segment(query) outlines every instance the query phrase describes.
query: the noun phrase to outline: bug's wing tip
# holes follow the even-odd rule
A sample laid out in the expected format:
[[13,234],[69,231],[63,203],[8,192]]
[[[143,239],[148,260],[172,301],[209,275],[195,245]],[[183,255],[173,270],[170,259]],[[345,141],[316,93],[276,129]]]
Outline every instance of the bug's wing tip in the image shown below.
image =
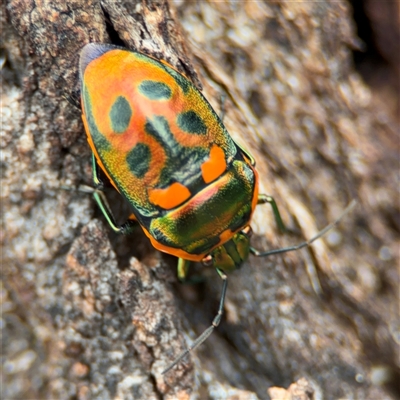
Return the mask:
[[80,56],[80,72],[82,76],[84,72],[89,63],[107,52],[115,48],[116,47],[108,44],[100,43],[88,43],[82,48]]

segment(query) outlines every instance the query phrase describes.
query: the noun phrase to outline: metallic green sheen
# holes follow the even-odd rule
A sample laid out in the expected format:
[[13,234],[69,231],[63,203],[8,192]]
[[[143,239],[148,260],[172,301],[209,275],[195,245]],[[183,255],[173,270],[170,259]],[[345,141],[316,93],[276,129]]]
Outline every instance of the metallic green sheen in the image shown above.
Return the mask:
[[212,251],[211,255],[213,259],[214,267],[222,269],[225,272],[231,272],[239,268],[242,264],[248,258],[249,254],[249,249],[250,245],[248,235],[238,232],[232,239]]
[[118,96],[116,100],[112,106],[109,114],[111,125],[112,130],[116,133],[124,133],[127,129],[129,125],[132,115],[132,110],[130,105],[127,99],[122,96]]
[[[214,222],[210,222],[210,214],[218,221],[220,212],[226,219],[231,218],[226,224],[232,230],[240,229],[249,218],[254,182],[253,173],[247,177],[232,166],[234,162],[244,163],[240,150],[234,142],[213,109],[201,93],[189,80],[167,65],[143,54],[132,51],[119,49],[109,44],[89,48],[90,54],[86,54],[81,64],[82,101],[87,122],[89,135],[106,171],[122,195],[126,198],[139,222],[152,235],[154,230],[155,239],[167,246],[181,248],[180,242],[187,242],[188,249],[210,249],[213,243],[220,241],[212,229]],[[203,179],[201,165],[209,159],[210,151],[214,143],[224,151],[228,171],[234,171],[231,184],[220,194],[215,196],[217,200],[206,201],[212,205],[213,209],[199,207],[199,215],[174,218],[174,210],[166,210],[151,203],[147,197],[146,188],[128,187],[119,174],[119,162],[112,162],[111,158],[116,158],[114,144],[100,132],[93,115],[93,110],[98,106],[91,97],[82,76],[88,63],[101,55],[112,50],[131,52],[135,59],[144,61],[164,71],[172,77],[185,95],[193,94],[198,100],[192,114],[185,114],[182,125],[190,132],[203,132],[206,125],[207,133],[199,146],[184,146],[177,141],[169,121],[162,115],[157,115],[156,108],[147,110],[147,119],[144,127],[146,134],[155,138],[160,145],[158,152],[162,150],[165,154],[165,162],[161,171],[153,171],[160,175],[153,188],[162,190],[177,181],[189,189],[191,196],[201,196],[202,191],[207,189],[209,185]],[[145,178],[152,167],[149,158],[159,156],[139,148],[124,156],[134,176]],[[111,115],[114,125],[114,132],[122,131],[128,122],[129,111],[120,99]],[[206,232],[207,239],[200,243],[189,244],[197,228]],[[129,100],[132,114],[130,122],[135,116],[137,104],[129,96],[124,97]],[[185,103],[189,99],[177,92],[179,101],[184,102],[182,110],[190,111],[189,104]],[[167,90],[158,85],[158,95],[167,95]],[[140,82],[153,81],[152,77],[145,78]],[[146,83],[143,88],[150,91],[150,86]],[[183,233],[179,233],[180,225],[184,225]],[[115,69],[115,79],[118,79],[118,68]],[[124,118],[117,120],[117,114],[122,114]],[[169,101],[165,101],[165,107],[169,107]],[[128,127],[126,134],[136,135],[130,132]],[[154,151],[155,146],[150,148],[150,152]],[[239,205],[235,207],[236,197]],[[154,101],[155,108],[159,105]],[[167,87],[172,91],[172,85]]]
[[[252,209],[251,209],[255,180],[253,171],[244,161],[234,161],[227,173],[229,177],[227,184],[219,186],[214,196],[203,203],[198,205],[189,212],[179,214],[179,210],[170,212],[162,217],[153,219],[149,226],[149,231],[157,241],[167,246],[181,249],[191,254],[199,254],[206,253],[219,242],[219,234],[228,229],[234,231],[246,225],[250,220]],[[224,220],[229,221],[225,227],[217,223]]]
[[239,233],[235,235],[233,239],[232,239],[234,243],[238,253],[240,256],[241,262],[238,264],[236,264],[236,270],[242,263],[242,262],[248,258],[250,251],[250,243],[249,238],[246,234]]
[[176,82],[181,88],[184,94],[186,94],[188,93],[190,89],[190,85],[188,80],[171,68],[165,66],[165,70],[174,78]]
[[82,91],[82,96],[84,107],[86,119],[88,126],[93,142],[95,146],[98,151],[109,151],[111,148],[111,144],[99,130],[94,119],[92,111],[92,106],[90,96],[85,84]]

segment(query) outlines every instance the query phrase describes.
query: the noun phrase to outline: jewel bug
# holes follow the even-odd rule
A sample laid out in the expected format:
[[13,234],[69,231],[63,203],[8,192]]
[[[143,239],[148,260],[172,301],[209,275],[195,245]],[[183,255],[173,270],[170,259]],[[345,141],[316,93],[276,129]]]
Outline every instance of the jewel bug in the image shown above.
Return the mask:
[[[276,204],[272,197],[258,194],[258,177],[253,157],[232,139],[218,116],[199,90],[184,76],[164,61],[156,59],[139,52],[105,44],[90,43],[83,48],[80,58],[81,102],[83,123],[92,152],[93,178],[96,188],[93,192],[94,198],[112,229],[121,233],[130,233],[135,223],[139,224],[156,249],[178,257],[177,273],[180,280],[186,279],[190,262],[199,262],[215,268],[223,283],[218,312],[209,328],[162,373],[167,372],[186,356],[188,352],[202,343],[219,324],[223,313],[228,273],[240,267],[250,254],[260,257],[292,251],[307,246],[336,224],[341,217],[311,239],[296,246],[261,252],[250,246],[251,218],[257,205],[267,203],[271,205],[278,227],[285,230]],[[102,185],[98,175],[98,166],[105,173],[114,187],[131,205],[133,214],[125,224],[118,227],[102,191]]]

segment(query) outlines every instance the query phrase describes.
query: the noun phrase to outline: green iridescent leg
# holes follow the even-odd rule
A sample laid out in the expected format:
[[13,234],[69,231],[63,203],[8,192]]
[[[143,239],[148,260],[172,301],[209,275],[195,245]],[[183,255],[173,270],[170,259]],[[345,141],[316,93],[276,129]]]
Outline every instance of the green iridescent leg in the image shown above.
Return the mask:
[[258,200],[257,204],[263,204],[268,203],[271,205],[275,219],[275,220],[280,231],[283,233],[287,232],[287,229],[284,224],[282,219],[277,205],[273,197],[266,195],[262,194],[258,196]]
[[99,171],[98,166],[94,153],[92,153],[92,177],[94,184],[95,188],[101,191],[103,190],[103,182],[100,180],[99,175]]
[[258,257],[266,257],[272,255],[280,254],[298,250],[308,246],[316,240],[323,236],[327,232],[330,230],[340,222],[346,214],[347,214],[356,206],[356,201],[352,199],[352,201],[335,221],[328,225],[320,231],[314,236],[310,239],[299,244],[283,248],[266,251],[259,251],[254,248],[250,247],[250,252],[254,255]]
[[[265,257],[273,255],[281,254],[298,250],[306,247],[311,245],[315,241],[320,238],[324,235],[341,221],[344,217],[347,214],[354,208],[357,202],[354,199],[346,208],[338,218],[332,223],[328,225],[320,231],[310,239],[295,245],[282,248],[265,251],[260,251],[252,247],[249,249],[252,254],[257,257]],[[317,295],[321,295],[322,291],[321,285],[314,265],[311,263],[307,263],[307,272],[312,286],[314,290]]]
[[217,314],[214,318],[210,327],[205,330],[194,342],[173,361],[161,374],[165,374],[169,371],[176,365],[184,358],[188,355],[190,351],[196,348],[200,345],[210,336],[213,331],[219,324],[223,315],[225,299],[226,295],[228,279],[227,275],[221,270],[217,268],[216,271],[222,280],[223,282],[222,290]]
[[177,275],[180,282],[184,284],[197,284],[201,283],[205,281],[205,277],[201,276],[192,276],[188,279],[187,277],[191,261],[180,258],[178,259],[177,270]]
[[105,218],[112,230],[118,233],[127,234],[131,233],[137,225],[135,221],[129,220],[121,225],[117,225],[106,197],[103,191],[103,184],[99,177],[98,166],[94,154],[92,154],[92,175],[95,188],[93,191],[93,197]]
[[178,278],[181,282],[186,282],[187,280],[187,276],[190,265],[190,262],[191,261],[180,258],[178,260],[177,270],[177,274]]

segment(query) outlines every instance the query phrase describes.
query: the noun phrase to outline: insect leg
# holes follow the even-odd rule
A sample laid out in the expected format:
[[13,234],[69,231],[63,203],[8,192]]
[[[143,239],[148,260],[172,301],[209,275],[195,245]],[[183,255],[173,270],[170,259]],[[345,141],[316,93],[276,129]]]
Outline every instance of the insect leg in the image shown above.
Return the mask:
[[191,261],[180,258],[178,260],[177,271],[177,275],[179,280],[183,282],[186,281],[187,276],[190,265],[190,262]]
[[99,170],[98,166],[94,153],[92,153],[92,177],[94,185],[96,189],[102,191],[104,187],[103,188],[103,183],[99,177]]
[[327,226],[310,239],[299,244],[292,246],[271,250],[264,252],[259,251],[254,248],[250,247],[250,252],[254,255],[258,257],[264,257],[272,255],[284,253],[297,250],[309,246],[313,242],[318,239],[340,222],[344,216],[350,212],[354,208],[356,204],[356,200],[353,200],[336,220]]
[[219,324],[222,318],[225,300],[227,288],[228,279],[226,274],[220,269],[215,269],[223,281],[223,286],[217,315],[214,318],[210,327],[205,330],[193,343],[172,362],[162,373],[163,374],[167,373],[185,357],[189,354],[190,351],[196,348],[200,345],[211,335],[213,331]]
[[187,278],[188,273],[191,262],[191,261],[180,258],[178,259],[177,270],[177,275],[180,282],[180,283],[185,284],[198,284],[204,282],[205,279],[204,276],[192,276],[189,278]]
[[263,194],[262,194],[258,196],[258,200],[257,204],[263,204],[268,203],[271,205],[273,212],[275,220],[280,231],[283,233],[287,232],[287,229],[284,224],[282,219],[277,205],[275,201],[271,196]]
[[112,230],[118,233],[127,234],[131,233],[135,229],[136,225],[134,216],[130,216],[127,222],[121,225],[117,225],[114,217],[106,197],[103,191],[103,184],[99,177],[99,172],[97,163],[94,155],[92,152],[92,174],[93,180],[95,187],[92,192],[93,197],[105,218]]

